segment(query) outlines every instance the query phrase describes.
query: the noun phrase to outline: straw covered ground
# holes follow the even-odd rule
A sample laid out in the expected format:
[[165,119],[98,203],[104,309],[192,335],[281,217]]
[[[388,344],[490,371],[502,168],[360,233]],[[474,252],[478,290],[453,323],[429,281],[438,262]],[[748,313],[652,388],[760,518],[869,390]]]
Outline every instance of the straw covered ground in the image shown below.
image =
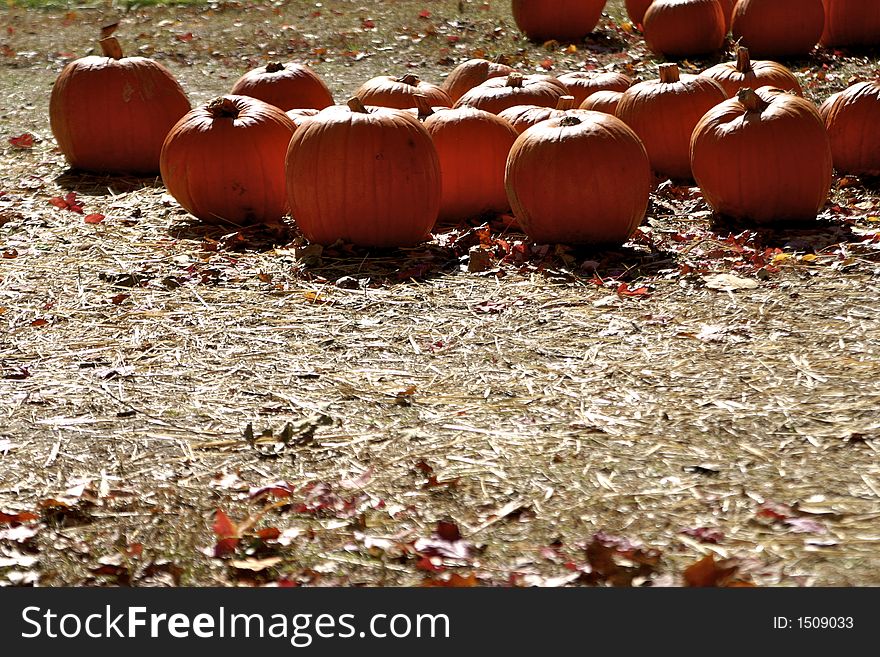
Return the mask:
[[[310,62],[341,101],[374,74],[411,71],[437,82],[467,56],[500,56],[526,71],[606,67],[649,80],[658,66],[612,1],[597,33],[582,44],[528,44],[515,30],[507,2],[420,0],[224,3],[169,7],[7,7],[0,15],[2,126],[0,200],[0,583],[32,585],[770,585],[879,585],[880,574],[880,184],[840,177],[817,222],[774,232],[714,221],[697,189],[660,184],[639,234],[621,250],[596,252],[531,244],[497,220],[439,229],[432,242],[413,249],[376,253],[346,247],[308,248],[289,224],[239,230],[201,226],[164,193],[161,181],[77,175],[67,169],[48,128],[48,96],[53,81],[65,62],[88,53],[100,23],[115,14],[123,47],[159,59],[175,73],[196,104],[226,91],[243,71],[276,58]],[[878,57],[817,50],[811,59],[790,63],[813,101],[878,73]],[[693,71],[730,56],[682,64]]]

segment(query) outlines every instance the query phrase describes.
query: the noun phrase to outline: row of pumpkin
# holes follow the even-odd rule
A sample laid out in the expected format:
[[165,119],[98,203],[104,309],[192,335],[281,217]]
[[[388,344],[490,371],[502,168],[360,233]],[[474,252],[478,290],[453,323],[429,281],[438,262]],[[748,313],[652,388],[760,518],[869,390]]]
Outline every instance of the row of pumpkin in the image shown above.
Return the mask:
[[113,36],[100,40],[104,53],[68,63],[53,86],[49,119],[58,144],[73,167],[93,172],[152,174],[159,171],[168,190],[187,211],[205,221],[244,224],[276,221],[288,211],[309,241],[327,244],[340,239],[364,246],[402,246],[426,239],[437,220],[448,222],[511,209],[523,230],[537,242],[600,243],[625,241],[643,219],[654,174],[698,183],[711,206],[721,214],[762,223],[814,218],[828,196],[833,164],[842,172],[880,175],[880,82],[863,82],[829,99],[823,107],[824,123],[814,105],[801,97],[797,78],[780,63],[750,60],[747,50],[740,48],[737,61],[719,65],[697,76],[681,74],[675,64],[661,65],[659,79],[636,83],[620,73],[577,72],[562,76],[524,75],[498,63],[469,59],[454,70],[441,88],[411,76],[375,78],[363,84],[347,105],[335,106],[327,85],[309,68],[296,64],[270,64],[245,74],[228,94],[190,111],[189,99],[167,69],[151,59],[124,56]]
[[[642,30],[647,44],[655,54],[669,58],[682,58],[706,54],[720,50],[728,32],[757,56],[775,59],[804,56],[818,43],[831,47],[868,47],[880,45],[880,3],[876,0],[626,0],[626,9],[633,24]],[[579,41],[595,29],[607,0],[512,0],[512,12],[517,25],[530,38],[536,41]]]

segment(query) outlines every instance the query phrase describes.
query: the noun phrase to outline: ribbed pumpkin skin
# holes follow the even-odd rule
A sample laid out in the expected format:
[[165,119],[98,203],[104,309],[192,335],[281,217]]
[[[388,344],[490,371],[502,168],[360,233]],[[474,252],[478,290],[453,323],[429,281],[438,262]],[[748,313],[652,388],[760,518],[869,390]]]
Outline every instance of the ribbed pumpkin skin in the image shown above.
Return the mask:
[[727,98],[723,88],[715,81],[707,77],[683,74],[677,82],[662,82],[666,75],[664,67],[672,67],[676,70],[673,79],[677,77],[677,66],[669,64],[661,68],[661,80],[646,81],[633,86],[622,95],[616,110],[616,116],[625,122],[640,137],[649,155],[653,170],[662,176],[683,180],[691,179],[689,146],[693,129],[706,112]]
[[365,105],[401,109],[408,109],[416,106],[415,94],[426,96],[430,105],[451,107],[453,103],[448,94],[439,87],[430,83],[422,81],[415,76],[406,75],[396,78],[392,76],[379,76],[365,82],[354,94]]
[[554,40],[567,42],[581,40],[595,30],[607,0],[512,0],[512,13],[517,26],[529,39],[539,42]]
[[312,108],[299,108],[286,111],[286,115],[292,120],[295,126],[299,127],[303,120],[318,114],[319,110]]
[[162,144],[168,132],[191,107],[183,90],[167,69],[157,62],[141,57],[115,58],[90,56],[68,63],[56,80],[51,92],[49,109],[51,129],[70,166],[75,169],[100,173],[127,173],[141,175],[155,175],[159,170],[159,158]]
[[623,95],[623,92],[606,90],[592,94],[584,100],[579,109],[584,110],[603,112],[612,115],[616,115],[616,110]]
[[632,79],[622,73],[612,72],[573,72],[560,75],[558,81],[564,83],[570,95],[575,97],[575,106],[581,105],[586,98],[599,91],[609,90],[623,92],[633,84]]
[[439,158],[442,186],[439,221],[455,222],[487,213],[500,213],[509,211],[509,204],[504,185],[504,173],[507,156],[518,134],[507,121],[493,114],[472,108],[465,107],[436,113],[425,119],[424,126],[432,138]]
[[723,45],[726,32],[724,14],[718,0],[654,0],[648,9],[643,20],[643,29],[646,42],[652,52],[670,59],[681,58],[706,54],[718,51]]
[[163,181],[169,193],[189,212],[206,223],[227,223],[240,226],[264,222],[277,222],[287,211],[285,188],[284,163],[287,144],[296,127],[288,116],[277,107],[251,97],[227,95],[211,102],[224,100],[238,112],[237,118],[213,116],[210,102],[191,110],[169,132],[161,151],[160,168]]
[[734,10],[732,26],[733,36],[756,57],[775,58],[786,58],[803,56],[809,53],[818,42],[822,34],[825,18],[822,0],[739,0]]
[[823,46],[856,47],[868,47],[880,45],[880,3],[875,0],[823,0],[825,11],[825,27],[820,41]]
[[515,70],[506,65],[481,59],[470,59],[456,66],[446,79],[442,87],[454,104],[459,98],[472,88],[494,77],[505,77]]
[[555,119],[540,123],[519,136],[508,157],[505,178],[508,195],[514,215],[529,237],[537,243],[608,244],[620,245],[630,237],[644,217],[652,182],[648,157],[640,140],[627,126],[613,116],[591,111],[582,116]]
[[625,5],[628,16],[632,24],[638,27],[642,25],[644,16],[648,8],[651,4],[653,0],[626,0]]
[[385,108],[371,108],[368,114],[341,108],[324,109],[319,115],[304,122],[291,139],[286,160],[288,198],[292,217],[310,242],[328,245],[341,240],[365,247],[392,247],[413,245],[427,238],[437,218],[441,195],[441,180],[438,156],[430,136],[419,121],[404,112]]
[[522,76],[522,86],[517,86],[510,80],[518,78],[516,73],[505,77],[492,78],[465,93],[456,103],[454,107],[473,107],[496,114],[510,107],[518,105],[535,105],[549,107],[555,107],[560,99],[566,92],[562,84],[539,76]]
[[252,70],[244,74],[234,85],[230,93],[234,95],[244,95],[254,97],[287,111],[293,109],[322,109],[333,104],[332,94],[321,78],[309,68],[295,63],[280,64],[270,63],[269,65]]
[[731,30],[733,13],[738,0],[719,0],[725,20],[725,35]]
[[770,224],[813,219],[826,202],[832,179],[832,158],[828,137],[816,108],[807,100],[767,87],[753,92],[770,105],[762,111],[750,111],[735,97],[708,112],[695,129],[691,146],[693,172],[707,202],[720,215],[761,224]]
[[880,81],[858,83],[839,93],[833,95],[820,106],[820,112],[830,139],[834,166],[839,172],[859,175],[880,176]]
[[498,116],[508,121],[518,135],[537,123],[556,118],[561,118],[567,115],[578,115],[581,111],[575,108],[573,96],[563,96],[557,108],[542,107],[533,105],[520,105],[505,109]]
[[769,86],[803,95],[802,89],[795,75],[787,68],[781,64],[767,60],[751,61],[748,50],[740,47],[737,54],[737,61],[718,64],[702,72],[701,75],[709,77],[719,83],[730,97],[734,96],[740,89],[745,87],[755,89],[765,86]]

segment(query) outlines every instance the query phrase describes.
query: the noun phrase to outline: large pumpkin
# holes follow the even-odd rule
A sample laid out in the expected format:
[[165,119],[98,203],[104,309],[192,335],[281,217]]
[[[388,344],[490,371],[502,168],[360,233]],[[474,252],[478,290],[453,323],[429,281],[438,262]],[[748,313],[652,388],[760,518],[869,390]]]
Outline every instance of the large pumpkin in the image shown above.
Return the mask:
[[508,157],[506,169],[506,185],[513,213],[528,236],[537,243],[621,244],[629,238],[644,218],[652,182],[649,160],[641,141],[624,123],[610,115],[597,112],[586,112],[580,115],[548,120],[534,126],[518,137]]
[[505,77],[492,78],[468,91],[456,102],[455,107],[469,106],[496,114],[514,105],[536,105],[548,107],[555,107],[561,97],[567,94],[563,85],[556,80],[541,76],[524,76],[518,73],[512,73]]
[[302,123],[290,141],[286,162],[288,198],[292,217],[304,235],[312,242],[328,245],[340,240],[367,247],[390,247],[412,245],[427,239],[437,218],[441,195],[441,180],[438,156],[429,134],[416,118],[403,111],[378,107],[368,109],[356,98],[352,98],[348,107],[329,108]]
[[160,168],[163,181],[168,191],[187,211],[207,223],[227,223],[236,226],[277,222],[287,211],[285,192],[284,160],[287,144],[296,127],[290,118],[277,107],[248,96],[227,95],[215,99],[190,111],[172,128],[162,146]]
[[271,62],[265,66],[254,69],[244,74],[234,85],[231,91],[232,95],[244,95],[254,97],[276,106],[285,111],[293,109],[322,109],[333,104],[332,94],[321,78],[308,67],[294,63],[283,63]]
[[856,47],[871,47],[880,46],[880,3],[876,0],[823,0],[825,11],[825,27],[820,41],[823,46]]
[[580,105],[590,95],[602,90],[624,91],[633,84],[632,79],[622,73],[614,72],[591,72],[570,72],[559,76],[557,80],[565,84],[569,94],[575,98],[575,105]]
[[442,87],[449,96],[452,102],[457,102],[462,95],[474,87],[493,77],[504,77],[515,71],[512,67],[499,63],[477,58],[468,60],[455,67],[447,77]]
[[607,0],[512,0],[512,11],[514,20],[521,31],[531,40],[541,42],[552,40],[569,42],[581,40],[595,30]]
[[642,26],[644,15],[651,4],[653,0],[626,0],[625,5],[628,16],[632,24],[638,27]]
[[616,116],[616,111],[620,101],[623,96],[623,92],[607,90],[603,90],[592,94],[584,100],[578,109],[585,110],[602,112]]
[[509,211],[509,204],[504,185],[504,173],[507,156],[518,134],[506,120],[489,112],[467,107],[433,113],[424,120],[424,127],[431,136],[439,158],[442,186],[439,221],[454,222],[488,213],[500,213]]
[[446,92],[436,85],[420,80],[416,75],[408,74],[399,77],[381,76],[370,79],[359,87],[354,94],[365,106],[378,106],[390,108],[405,109],[416,107],[415,95],[422,95],[426,97],[431,105],[452,107],[452,101]]
[[691,156],[694,176],[707,202],[719,215],[764,224],[813,219],[826,202],[832,179],[832,158],[828,135],[816,109],[808,100],[768,87],[755,90],[744,88],[733,98],[712,109],[697,125],[691,142]]
[[873,176],[880,176],[880,81],[858,83],[839,93],[833,95],[819,108],[830,139],[834,166],[839,172]]
[[49,103],[50,125],[59,147],[72,168],[99,173],[127,173],[141,175],[155,175],[159,170],[159,157],[163,142],[169,130],[191,107],[183,90],[166,68],[153,60],[141,57],[124,57],[115,36],[100,40],[103,56],[90,56],[68,63],[54,82]]
[[503,110],[498,116],[508,121],[518,134],[523,132],[537,123],[554,118],[561,118],[566,115],[579,112],[576,108],[574,96],[562,96],[558,102],[556,108],[552,108],[532,105],[519,105]]
[[672,59],[702,55],[718,51],[723,45],[726,32],[724,13],[718,0],[654,0],[645,14],[643,21],[644,36],[648,46],[655,54]]
[[684,180],[691,179],[689,148],[691,135],[695,126],[706,112],[727,98],[723,88],[709,77],[681,74],[675,64],[660,65],[660,79],[636,84],[623,93],[616,110],[616,115],[634,130],[644,143],[650,158],[652,167],[661,176]]
[[721,85],[729,96],[734,96],[740,88],[746,87],[756,89],[766,85],[795,93],[799,96],[803,95],[801,87],[795,75],[787,68],[781,64],[767,60],[752,61],[748,49],[743,47],[738,47],[736,61],[718,64],[704,71],[700,74],[712,78]]
[[733,36],[755,56],[770,58],[787,58],[806,56],[818,42],[822,34],[825,20],[822,0],[739,0],[734,10],[732,26]]

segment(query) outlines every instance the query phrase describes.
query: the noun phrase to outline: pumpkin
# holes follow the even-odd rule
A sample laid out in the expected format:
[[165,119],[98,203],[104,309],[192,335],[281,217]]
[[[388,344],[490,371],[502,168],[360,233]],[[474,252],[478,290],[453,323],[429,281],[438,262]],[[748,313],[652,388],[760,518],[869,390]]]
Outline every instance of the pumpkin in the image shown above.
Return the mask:
[[104,56],[90,56],[67,63],[52,87],[49,105],[50,126],[59,147],[72,168],[99,173],[126,173],[140,175],[155,175],[159,170],[159,157],[163,142],[168,132],[191,107],[184,91],[166,68],[153,60],[141,57],[124,57],[118,41],[114,36],[99,41]]
[[690,140],[693,129],[707,111],[727,98],[723,88],[709,77],[681,74],[676,64],[665,64],[660,66],[659,79],[636,84],[623,93],[616,110],[616,116],[632,128],[644,143],[650,158],[652,167],[661,176],[684,180],[691,179],[689,151]]
[[381,107],[367,108],[356,98],[352,98],[346,107],[329,108],[305,122],[296,130],[288,148],[286,162],[288,199],[292,216],[304,236],[312,242],[328,245],[340,240],[366,247],[391,247],[412,245],[427,239],[437,218],[441,196],[441,182],[438,156],[430,135],[417,119],[403,111]]
[[300,108],[316,109],[320,110],[333,104],[332,94],[321,78],[309,68],[295,63],[284,64],[270,61],[266,66],[254,69],[244,74],[234,85],[230,93],[234,95],[244,95],[254,97],[276,106],[285,111]]
[[565,84],[569,94],[575,97],[575,106],[581,105],[588,96],[598,91],[607,90],[623,92],[633,84],[632,79],[622,73],[612,72],[571,72],[559,76],[558,80]]
[[504,77],[492,78],[468,91],[456,102],[455,107],[469,106],[496,114],[514,105],[536,105],[548,107],[556,107],[560,97],[568,94],[560,83],[540,76],[524,76],[516,72]]
[[738,47],[736,61],[718,64],[704,71],[700,74],[712,78],[721,85],[729,96],[734,96],[740,88],[746,87],[756,89],[766,85],[793,92],[799,96],[803,95],[801,87],[795,75],[787,68],[781,64],[767,60],[751,61],[748,48]]
[[416,107],[415,96],[420,95],[427,97],[431,105],[451,107],[453,103],[447,93],[437,86],[420,80],[416,75],[407,74],[399,77],[385,76],[375,77],[361,85],[354,94],[364,105],[368,105],[402,109]]
[[830,139],[834,167],[840,172],[859,175],[880,176],[880,80],[876,81],[858,83],[843,91],[833,95],[820,106],[820,112]]
[[741,88],[736,97],[722,103],[708,112],[695,128],[691,145],[692,165],[694,176],[707,202],[719,215],[764,224],[813,219],[826,202],[832,181],[832,154],[827,133],[815,106],[805,99],[768,87],[757,89]]
[[627,13],[631,23],[635,26],[641,28],[643,21],[644,15],[651,4],[653,0],[626,0],[625,5]]
[[820,41],[823,46],[848,47],[873,47],[880,46],[880,3],[875,0],[823,0],[825,12],[825,25]]
[[725,20],[725,35],[731,30],[733,13],[738,0],[719,0]]
[[724,14],[718,0],[654,0],[645,14],[643,21],[643,31],[646,42],[651,51],[658,55],[671,59],[702,55],[718,51],[723,45],[726,32]]
[[518,134],[508,121],[491,113],[469,107],[463,107],[432,113],[424,119],[424,127],[431,136],[438,155],[441,175],[441,200],[438,220],[446,222],[455,222],[488,213],[496,214],[510,211],[504,184],[504,173],[507,156]]
[[189,212],[206,223],[229,223],[237,226],[278,222],[286,212],[284,163],[287,145],[296,127],[289,117],[277,107],[248,96],[225,95],[189,111],[168,133],[161,150],[160,167],[162,179],[169,193]]
[[503,77],[515,71],[511,67],[497,62],[493,62],[482,59],[470,59],[455,67],[447,77],[442,87],[454,104],[467,91],[493,77]]
[[523,0],[512,0],[512,11],[514,20],[518,28],[532,41],[543,42],[553,40],[566,42],[579,41],[595,30],[607,0]]
[[733,16],[732,28],[733,36],[754,55],[769,58],[788,58],[806,56],[818,42],[822,34],[825,20],[822,0],[739,0],[736,5]]
[[584,100],[579,109],[583,110],[596,111],[616,115],[616,109],[623,95],[623,92],[607,90],[603,90],[592,94]]
[[509,122],[518,134],[538,123],[553,118],[560,118],[573,112],[577,113],[574,96],[561,96],[555,108],[551,108],[532,105],[520,105],[505,109],[497,115]]
[[652,182],[649,160],[641,141],[623,122],[613,116],[597,112],[585,112],[539,123],[518,137],[508,156],[505,178],[508,195],[514,215],[528,236],[537,243],[622,244],[631,236],[644,217]]
[[319,109],[309,108],[299,108],[297,109],[292,109],[285,112],[289,118],[293,121],[294,125],[298,127],[301,124],[303,120],[316,115],[319,113]]

